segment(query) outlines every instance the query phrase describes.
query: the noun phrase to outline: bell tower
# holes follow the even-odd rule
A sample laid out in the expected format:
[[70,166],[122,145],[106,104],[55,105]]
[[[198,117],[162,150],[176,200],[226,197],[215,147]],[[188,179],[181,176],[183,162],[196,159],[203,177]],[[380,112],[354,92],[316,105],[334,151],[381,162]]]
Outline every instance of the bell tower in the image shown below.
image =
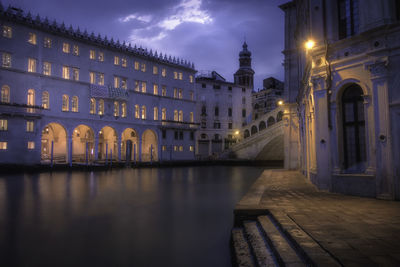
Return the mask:
[[254,71],[251,67],[251,52],[246,48],[248,47],[246,42],[244,42],[242,48],[243,46],[243,50],[239,53],[239,64],[240,62],[239,68],[234,75],[234,80],[236,85],[242,86],[253,89],[254,83],[253,84],[254,76]]

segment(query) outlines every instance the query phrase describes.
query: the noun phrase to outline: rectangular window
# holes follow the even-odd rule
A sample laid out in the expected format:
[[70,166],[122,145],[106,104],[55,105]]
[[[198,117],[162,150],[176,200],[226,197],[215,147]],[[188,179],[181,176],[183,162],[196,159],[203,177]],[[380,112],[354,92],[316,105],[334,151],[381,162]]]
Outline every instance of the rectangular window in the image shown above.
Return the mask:
[[166,149],[167,149],[165,145],[162,146],[162,151],[166,151]]
[[178,146],[175,145],[174,147],[174,151],[178,151]]
[[213,87],[213,89],[221,89],[221,86],[219,85],[214,84]]
[[192,83],[193,83],[194,79],[193,80],[193,75],[190,75],[189,78],[189,82]]
[[4,24],[3,29],[3,37],[10,38],[12,38],[12,28],[8,26],[5,26]]
[[246,116],[246,109],[243,109],[242,112],[242,117],[245,118]]
[[194,133],[192,130],[190,133],[190,140],[194,140]]
[[162,108],[162,120],[166,120],[167,115],[166,114],[166,108]]
[[157,66],[153,66],[153,74],[156,75],[158,74],[158,67]]
[[140,82],[136,80],[135,81],[135,89],[134,90],[138,92],[140,91]]
[[103,52],[99,52],[98,55],[98,60],[101,62],[105,61],[104,60],[104,53]]
[[32,121],[27,121],[26,124],[26,132],[34,132],[34,122]]
[[189,151],[193,152],[194,150],[194,146],[189,146]]
[[4,119],[0,119],[0,131],[7,131],[8,127],[8,120]]
[[232,129],[232,123],[230,123],[232,122],[228,123],[228,129]]
[[43,65],[43,74],[45,75],[49,75],[47,76],[51,75],[51,63],[47,62],[44,62]]
[[122,68],[123,67],[127,67],[127,59],[126,58],[122,58],[121,61]]
[[140,118],[140,110],[139,105],[135,105],[135,118],[138,119]]
[[179,139],[182,140],[184,139],[184,136],[182,131],[180,132],[179,133]]
[[190,122],[193,123],[194,121],[194,116],[193,112],[190,112]]
[[90,82],[91,84],[95,84],[96,82],[96,77],[94,72],[90,72],[89,74],[90,78]]
[[194,101],[194,92],[192,91],[190,91],[190,100],[193,101]]
[[127,78],[121,78],[121,88],[122,88],[126,90],[127,88]]
[[232,117],[232,108],[228,108],[228,116],[231,117]]
[[62,78],[66,79],[70,79],[70,68],[67,66],[63,66],[62,69]]
[[177,98],[178,94],[177,91],[178,93],[177,88],[174,88],[174,96],[173,94],[174,98]]
[[141,70],[142,72],[146,72],[146,65],[147,64],[143,63],[141,65]]
[[182,152],[183,150],[183,146],[179,146],[179,151]]
[[7,150],[7,142],[0,142],[0,150]]
[[167,94],[166,86],[162,86],[162,96],[166,96]]
[[242,92],[246,93],[244,92],[246,92],[246,89],[244,88],[242,88]]
[[96,54],[95,50],[90,50],[90,54],[89,57],[91,60],[95,60],[96,58]]
[[158,95],[158,85],[157,84],[153,84],[153,93],[154,95]]
[[[178,131],[175,131],[174,134],[174,139],[177,140],[178,140],[179,136],[177,135],[179,135]],[[175,149],[175,151],[176,151],[176,150]]]
[[146,90],[147,85],[146,87],[146,82],[144,81],[142,81],[142,93],[146,93],[147,89]]
[[48,37],[44,37],[44,47],[47,48],[51,48],[52,44],[52,40]]
[[179,72],[179,80],[182,80],[183,78],[183,76],[182,72]]
[[206,88],[206,84],[204,83],[202,83],[202,88]]
[[120,64],[119,61],[119,57],[118,56],[114,56],[114,65],[119,65]]
[[166,70],[167,69],[163,68],[161,73],[162,75],[162,77],[166,77]]
[[153,111],[154,119],[154,120],[158,120],[159,115],[158,114],[158,107],[154,107]]
[[174,79],[178,79],[178,72],[174,71]]
[[338,1],[339,29],[339,39],[343,39],[347,37],[352,36],[358,33],[359,23],[359,15],[358,0],[340,0]]
[[137,61],[135,61],[134,64],[134,68],[135,70],[139,70],[140,63]]
[[77,68],[72,68],[73,80],[75,81],[79,81],[79,69]]
[[3,67],[7,67],[7,68],[11,67],[11,54],[7,53],[3,53],[2,60],[2,65]]
[[33,45],[36,45],[37,43],[36,38],[36,34],[34,33],[29,33],[29,35],[28,42]]
[[78,56],[79,56],[79,46],[77,45],[73,45],[73,55]]
[[183,98],[183,93],[182,89],[179,89],[178,98],[181,99]]
[[28,61],[28,72],[36,72],[36,59],[29,58]]
[[115,88],[119,88],[120,84],[120,78],[116,76],[114,76],[114,86]]
[[70,44],[68,43],[63,43],[62,51],[65,53],[70,53]]
[[98,76],[98,84],[100,85],[104,85],[104,74],[103,73],[99,73]]
[[31,150],[35,149],[35,142],[31,141],[28,141],[27,146],[28,149]]
[[166,131],[164,128],[162,131],[162,138],[165,139],[166,139]]

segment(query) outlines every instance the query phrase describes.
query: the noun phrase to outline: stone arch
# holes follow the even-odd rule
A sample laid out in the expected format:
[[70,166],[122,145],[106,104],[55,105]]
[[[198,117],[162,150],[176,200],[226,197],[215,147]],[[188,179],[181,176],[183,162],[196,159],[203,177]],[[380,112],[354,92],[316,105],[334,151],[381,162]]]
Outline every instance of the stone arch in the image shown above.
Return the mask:
[[53,162],[60,163],[65,163],[68,161],[67,136],[67,132],[64,126],[58,123],[53,122],[46,125],[43,129],[41,135],[41,160],[44,162],[50,162],[53,158]]
[[282,120],[283,118],[283,111],[279,111],[277,114],[276,118],[276,122],[278,122]]
[[250,132],[247,128],[244,132],[244,138],[246,138],[250,137]]
[[157,136],[155,132],[152,130],[148,129],[143,132],[142,137],[142,161],[145,162],[154,161],[158,161],[158,145]]
[[76,127],[73,131],[72,136],[72,162],[79,162],[94,161],[94,131],[89,126],[81,124]]
[[257,133],[258,131],[256,124],[255,126],[254,124],[251,128],[251,135],[253,135]]
[[121,160],[128,161],[138,161],[138,153],[139,149],[138,144],[138,137],[137,133],[134,129],[130,128],[127,128],[122,132],[121,137]]
[[98,136],[99,136],[98,141],[98,159],[101,160],[110,160],[111,158],[114,160],[118,159],[118,137],[117,133],[115,129],[109,126],[105,126],[99,131]]
[[275,125],[275,118],[271,116],[270,116],[267,121],[267,127],[269,127],[273,125],[274,123]]
[[262,120],[259,124],[259,131],[261,131],[265,129],[266,129],[266,123],[263,121]]

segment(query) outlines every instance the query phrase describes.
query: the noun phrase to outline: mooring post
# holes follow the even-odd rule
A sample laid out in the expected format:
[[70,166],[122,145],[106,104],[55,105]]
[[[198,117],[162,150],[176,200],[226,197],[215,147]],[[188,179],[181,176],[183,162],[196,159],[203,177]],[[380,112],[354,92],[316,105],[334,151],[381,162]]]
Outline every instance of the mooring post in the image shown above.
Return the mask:
[[54,154],[54,141],[52,141],[51,144],[51,169],[53,167],[53,163],[54,157],[53,152]]

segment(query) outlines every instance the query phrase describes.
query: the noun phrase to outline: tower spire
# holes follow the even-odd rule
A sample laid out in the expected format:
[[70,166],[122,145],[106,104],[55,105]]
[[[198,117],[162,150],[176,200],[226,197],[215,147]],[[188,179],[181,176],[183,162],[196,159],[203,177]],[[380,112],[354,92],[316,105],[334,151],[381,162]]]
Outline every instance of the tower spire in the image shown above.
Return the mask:
[[254,76],[254,71],[251,67],[251,53],[248,49],[248,46],[245,39],[244,42],[242,46],[242,50],[239,54],[239,68],[235,74],[234,75],[234,80],[237,85],[247,87],[253,89],[254,83],[253,84]]

